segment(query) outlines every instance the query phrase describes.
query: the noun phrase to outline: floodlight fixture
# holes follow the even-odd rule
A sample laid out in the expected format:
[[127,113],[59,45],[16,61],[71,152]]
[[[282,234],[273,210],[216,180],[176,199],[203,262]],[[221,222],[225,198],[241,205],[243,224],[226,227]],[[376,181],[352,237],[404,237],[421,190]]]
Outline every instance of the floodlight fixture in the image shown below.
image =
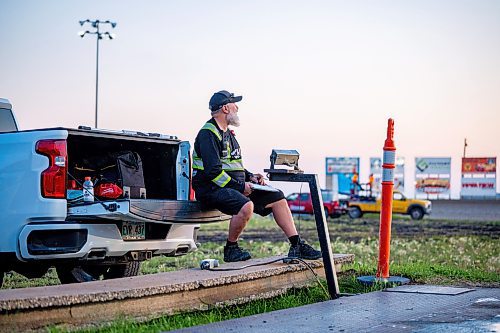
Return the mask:
[[271,168],[274,168],[274,166],[279,165],[284,165],[290,167],[292,167],[297,170],[299,169],[298,164],[299,157],[300,155],[297,150],[287,150],[273,149],[270,158],[271,164]]
[[112,33],[106,32],[102,33],[100,33],[98,37],[100,39],[104,39],[102,38],[106,37],[111,40],[116,38],[116,35]]
[[110,24],[112,28],[115,28],[117,24],[116,22],[113,22],[109,20],[107,20],[101,23],[106,23]]

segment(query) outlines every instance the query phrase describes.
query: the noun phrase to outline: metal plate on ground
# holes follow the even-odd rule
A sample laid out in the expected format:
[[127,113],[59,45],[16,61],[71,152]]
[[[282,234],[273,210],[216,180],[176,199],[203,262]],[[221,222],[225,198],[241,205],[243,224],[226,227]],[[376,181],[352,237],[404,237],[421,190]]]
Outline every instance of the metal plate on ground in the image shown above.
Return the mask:
[[476,289],[463,288],[453,287],[440,286],[420,285],[403,285],[405,286],[400,286],[392,288],[388,288],[383,291],[390,292],[410,293],[425,294],[448,295],[457,295],[473,291]]

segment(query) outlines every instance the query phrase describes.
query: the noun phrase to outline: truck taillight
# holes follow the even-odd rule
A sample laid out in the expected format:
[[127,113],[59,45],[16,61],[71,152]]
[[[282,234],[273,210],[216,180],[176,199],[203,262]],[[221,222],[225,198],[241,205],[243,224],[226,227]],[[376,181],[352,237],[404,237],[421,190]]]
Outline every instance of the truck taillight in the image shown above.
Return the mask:
[[49,167],[41,173],[41,193],[44,198],[58,198],[62,199],[66,198],[67,170],[67,147],[66,140],[41,140],[36,143],[36,152],[49,158]]
[[189,156],[189,168],[190,172],[189,177],[189,200],[191,201],[195,201],[195,193],[192,187],[193,170],[192,167],[192,157],[190,153]]

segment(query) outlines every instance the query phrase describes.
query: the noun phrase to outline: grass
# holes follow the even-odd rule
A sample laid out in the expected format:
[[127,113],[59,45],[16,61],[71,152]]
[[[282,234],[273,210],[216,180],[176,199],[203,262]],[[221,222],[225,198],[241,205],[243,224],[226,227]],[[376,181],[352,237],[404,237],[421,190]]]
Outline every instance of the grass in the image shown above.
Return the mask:
[[[498,244],[498,232],[490,236],[434,235],[428,236],[428,230],[440,230],[447,229],[459,223],[462,228],[484,223],[475,222],[440,221],[438,225],[434,220],[413,221],[399,218],[393,221],[393,238],[391,244],[391,273],[407,275],[417,283],[435,283],[441,279],[445,283],[459,282],[464,283],[499,283],[500,267],[500,248]],[[378,219],[366,218],[362,220],[329,220],[329,226],[333,251],[337,253],[355,253],[356,264],[346,267],[356,274],[365,275],[375,273],[378,251]],[[151,260],[142,263],[141,274],[149,274],[172,271],[180,269],[197,267],[200,260],[208,257],[223,260],[223,243],[204,242],[198,251],[181,257],[155,257]],[[250,250],[253,256],[257,258],[286,254],[289,246],[283,235],[283,241],[260,241],[256,238],[245,239],[246,235],[256,232],[275,233],[281,235],[281,231],[270,218],[255,217],[249,224],[242,238],[241,245]],[[59,284],[55,270],[51,269],[45,276],[39,279],[28,279],[16,273],[8,272],[4,280],[3,289],[53,285]],[[302,219],[297,221],[298,229],[309,236],[308,241],[314,240],[315,221]],[[227,223],[203,225],[201,235],[226,234]],[[397,233],[398,228],[405,227],[416,225],[425,232],[421,234],[414,230],[407,235]],[[499,222],[493,222],[489,225],[500,226]],[[317,242],[311,241],[315,246],[319,247]]]
[[[417,283],[448,283],[458,282],[481,283],[486,285],[490,283],[500,283],[500,248],[497,240],[484,236],[438,236],[427,239],[412,239],[396,238],[392,240],[391,249],[391,274],[396,275],[405,275]],[[378,239],[371,237],[365,238],[358,241],[344,241],[340,236],[332,240],[332,247],[335,253],[351,253],[355,255],[356,264],[344,266],[349,270],[358,275],[374,275],[378,253]],[[149,274],[172,271],[180,269],[197,267],[201,260],[208,257],[222,260],[222,253],[223,245],[211,242],[203,244],[200,250],[185,256],[172,258],[166,257],[155,257],[151,260],[143,263],[141,269],[141,274]],[[242,242],[242,246],[248,249],[255,258],[260,258],[286,254],[289,246],[287,242],[253,241]],[[4,283],[4,288],[19,288],[33,286],[42,286],[59,284],[55,271],[51,269],[43,278],[30,280],[16,273],[7,273]],[[318,248],[317,242],[311,242]]]
[[[411,279],[412,283],[425,284],[493,286],[500,287],[500,248],[498,244],[500,222],[467,222],[426,220],[422,221],[414,221],[404,218],[398,218],[393,221],[393,237],[391,245],[391,275],[402,275]],[[323,288],[315,285],[301,290],[291,290],[286,294],[272,299],[256,301],[246,304],[157,318],[141,323],[129,318],[121,318],[109,325],[103,327],[86,329],[81,332],[156,332],[209,323],[328,300]],[[355,221],[345,220],[331,220],[329,226],[333,250],[337,253],[355,253],[355,263],[343,267],[345,272],[339,276],[339,284],[342,293],[362,293],[380,289],[381,286],[365,287],[357,282],[356,276],[375,274],[378,251],[378,216]],[[241,245],[250,250],[253,256],[257,258],[278,255],[287,253],[289,244],[285,241],[267,241],[260,239],[260,235],[275,233],[281,235],[280,231],[269,218],[253,218],[243,235]],[[173,258],[156,257],[142,265],[141,274],[147,274],[196,267],[201,259],[208,258],[222,259],[223,243],[205,241],[199,250],[185,256]],[[4,288],[54,284],[58,283],[55,273],[52,269],[44,278],[30,281],[14,273],[9,273],[4,283]],[[200,233],[208,239],[213,235],[226,235],[227,223],[204,225]],[[315,221],[302,219],[296,222],[302,234],[306,234],[313,245],[318,246],[314,241]],[[474,228],[480,231],[486,225],[489,229],[478,235],[465,234]],[[65,332],[66,328],[54,327],[48,330],[54,332]]]

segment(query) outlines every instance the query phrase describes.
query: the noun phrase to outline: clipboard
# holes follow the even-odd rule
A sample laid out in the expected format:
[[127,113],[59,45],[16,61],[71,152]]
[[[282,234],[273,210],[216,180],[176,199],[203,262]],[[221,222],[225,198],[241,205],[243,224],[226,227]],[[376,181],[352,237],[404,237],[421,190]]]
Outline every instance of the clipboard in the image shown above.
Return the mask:
[[250,184],[250,188],[251,186],[252,190],[256,190],[272,192],[279,192],[279,190],[275,188],[268,185],[262,185],[251,183]]

